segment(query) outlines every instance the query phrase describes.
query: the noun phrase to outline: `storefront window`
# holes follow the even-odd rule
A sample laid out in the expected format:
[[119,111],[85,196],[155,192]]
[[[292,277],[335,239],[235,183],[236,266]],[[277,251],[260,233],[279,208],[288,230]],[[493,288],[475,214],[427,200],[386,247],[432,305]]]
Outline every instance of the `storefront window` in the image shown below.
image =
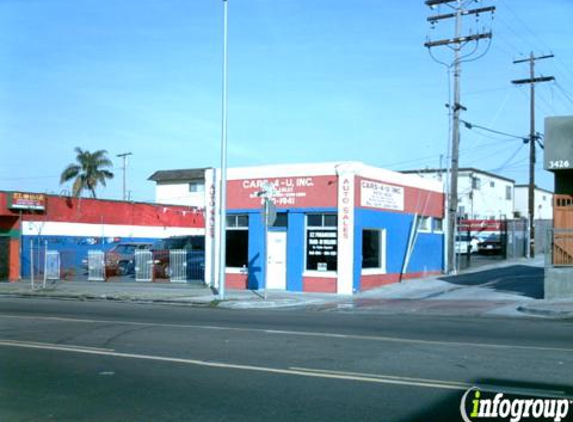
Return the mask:
[[315,271],[337,271],[337,218],[336,214],[309,214],[307,217],[306,240],[306,270]]
[[385,268],[384,250],[385,240],[385,230],[364,229],[362,235],[362,269],[375,269],[384,270]]
[[248,215],[233,215],[231,216],[227,216],[226,251],[226,266],[234,268],[248,267]]

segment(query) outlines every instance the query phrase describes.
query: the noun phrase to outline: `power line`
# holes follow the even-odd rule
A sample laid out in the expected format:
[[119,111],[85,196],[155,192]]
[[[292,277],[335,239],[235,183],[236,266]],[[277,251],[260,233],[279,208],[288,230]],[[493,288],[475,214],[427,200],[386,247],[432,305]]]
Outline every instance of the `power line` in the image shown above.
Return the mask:
[[464,120],[461,120],[465,127],[469,129],[477,128],[483,130],[508,137],[513,138],[524,140],[527,140],[527,137],[515,135],[500,131],[488,128],[487,127],[471,123]]

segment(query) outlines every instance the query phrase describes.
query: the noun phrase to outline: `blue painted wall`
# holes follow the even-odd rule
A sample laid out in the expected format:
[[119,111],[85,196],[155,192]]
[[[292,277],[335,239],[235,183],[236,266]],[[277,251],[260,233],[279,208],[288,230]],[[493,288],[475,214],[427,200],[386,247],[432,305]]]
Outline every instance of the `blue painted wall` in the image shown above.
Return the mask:
[[[354,291],[360,291],[360,286],[362,251],[362,230],[367,229],[386,229],[386,270],[388,274],[396,274],[401,272],[404,261],[414,215],[356,208],[355,214],[354,276],[353,285]],[[426,271],[441,271],[443,267],[443,253],[444,241],[442,233],[419,233],[406,273],[410,273]]]
[[288,212],[287,251],[287,290],[300,292],[303,291],[303,279],[302,275],[304,271],[304,257],[305,239],[304,235],[305,223],[305,212]]
[[258,211],[249,211],[247,212],[234,212],[231,214],[248,214],[249,218],[248,260],[249,264],[248,269],[248,288],[254,290],[264,289],[264,276],[266,261],[264,258],[263,244],[264,228],[262,218],[262,214]]
[[[305,242],[305,216],[309,213],[329,213],[336,212],[336,209],[328,208],[306,208],[302,209],[280,209],[279,212],[286,212],[288,221],[287,226],[287,274],[286,291],[303,291],[304,254]],[[248,288],[256,290],[265,288],[264,281],[265,261],[263,247],[263,239],[264,229],[261,212],[258,210],[232,210],[227,215],[247,214],[249,217],[249,249],[248,253],[249,267]],[[281,230],[286,230],[283,228],[271,228],[272,231]]]
[[[33,240],[36,252],[34,256],[34,266],[37,271],[43,263],[42,258],[46,240],[48,243],[48,249],[60,251],[61,269],[75,269],[77,278],[84,278],[88,275],[83,273],[82,260],[86,259],[89,250],[100,250],[107,251],[117,244],[125,242],[148,242],[152,243],[161,239],[155,238],[136,238],[124,237],[111,240],[107,238],[84,237],[78,236],[36,236],[24,235],[22,238],[22,252],[21,256],[22,276],[26,278],[30,276],[30,254],[31,240]],[[38,247],[42,253],[38,254]]]

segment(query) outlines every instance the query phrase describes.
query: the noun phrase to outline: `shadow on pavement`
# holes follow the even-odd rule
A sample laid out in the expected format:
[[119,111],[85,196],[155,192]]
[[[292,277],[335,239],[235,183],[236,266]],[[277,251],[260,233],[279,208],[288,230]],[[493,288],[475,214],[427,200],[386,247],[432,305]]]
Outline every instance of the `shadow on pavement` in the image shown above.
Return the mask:
[[482,286],[487,285],[487,287],[500,292],[509,292],[536,299],[542,299],[544,295],[544,269],[542,268],[523,265],[514,265],[509,267],[487,270],[473,273],[442,277],[439,279],[449,283],[462,286]]
[[[503,393],[502,401],[508,399],[535,400],[539,399],[546,400],[556,399],[569,401],[573,396],[573,387],[569,385],[560,385],[497,379],[478,379],[468,383],[480,390],[480,399],[493,400],[497,393]],[[459,390],[451,390],[441,396],[445,397],[434,403],[429,408],[417,412],[400,421],[404,422],[453,421],[463,421],[460,408],[465,391]],[[466,396],[465,405],[467,415],[471,414],[473,405],[471,401],[475,399],[475,392],[471,392]],[[505,421],[509,421],[511,416],[504,418],[470,418],[470,420]],[[567,415],[562,421],[573,421],[573,406],[569,405]],[[520,421],[541,420],[555,420],[552,418],[542,419],[523,417]]]

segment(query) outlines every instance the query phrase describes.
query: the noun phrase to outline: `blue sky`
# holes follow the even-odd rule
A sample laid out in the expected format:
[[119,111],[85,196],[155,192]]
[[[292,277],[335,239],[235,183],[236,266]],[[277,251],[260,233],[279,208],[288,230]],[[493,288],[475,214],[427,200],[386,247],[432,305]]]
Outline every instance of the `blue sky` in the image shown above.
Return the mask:
[[[96,0],[0,0],[0,142],[3,160],[0,169],[0,189],[60,193],[66,186],[59,185],[59,174],[74,158],[74,146],[90,150],[106,149],[114,160],[116,178],[99,191],[100,197],[117,198],[121,197],[121,161],[114,155],[133,151],[128,173],[128,187],[134,200],[154,200],[154,184],[146,179],[156,170],[216,166],[220,161],[222,4],[220,0],[123,0],[115,2]],[[448,81],[446,69],[432,60],[423,44],[429,34],[434,39],[452,36],[451,22],[442,22],[433,31],[425,18],[432,13],[422,0],[402,1],[361,0],[229,0],[229,166],[306,162],[356,160],[395,170],[438,166],[448,147]],[[538,74],[556,76],[557,83],[538,84],[537,129],[543,133],[543,118],[553,115],[573,115],[573,2],[568,0],[508,0],[494,0],[477,2],[473,7],[492,5],[498,7],[493,22],[485,15],[476,27],[473,17],[464,21],[466,31],[492,27],[494,39],[485,57],[462,66],[462,102],[468,109],[461,118],[473,123],[524,137],[529,132],[529,88],[513,86],[510,80],[528,77],[528,65],[511,63],[533,51],[537,54],[555,53],[556,58],[537,62]],[[477,130],[462,129],[460,164],[492,171],[526,184],[528,149],[521,141]],[[552,175],[543,171],[540,158],[537,177],[540,187],[552,188]],[[432,50],[441,60],[451,61],[451,52],[444,48]]]

